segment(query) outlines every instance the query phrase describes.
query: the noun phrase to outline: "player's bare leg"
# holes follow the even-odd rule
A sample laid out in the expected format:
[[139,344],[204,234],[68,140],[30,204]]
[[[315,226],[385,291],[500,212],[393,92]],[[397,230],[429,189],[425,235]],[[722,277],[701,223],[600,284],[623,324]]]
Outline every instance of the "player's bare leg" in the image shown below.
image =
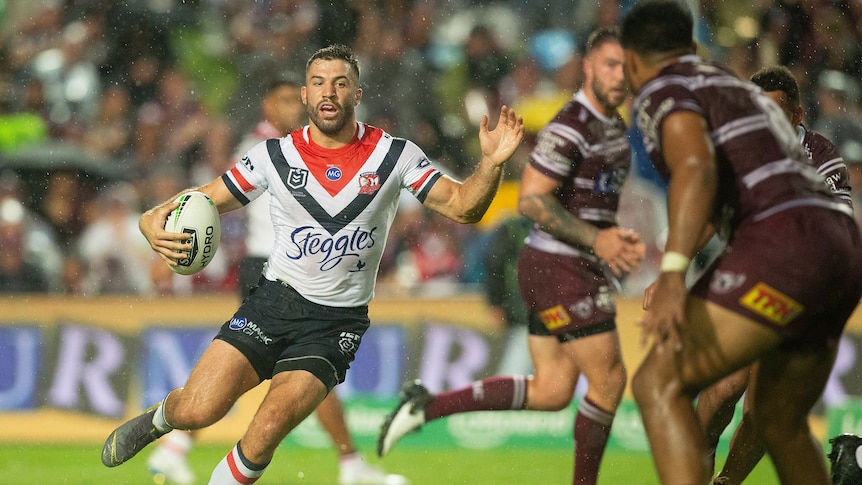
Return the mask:
[[[562,343],[557,343],[558,351],[564,354],[554,363],[542,364],[547,373],[560,372],[560,362],[571,361],[574,365],[573,370],[568,373],[570,381],[566,383],[575,387],[579,373],[586,378],[588,385],[587,393],[579,403],[573,431],[574,453],[573,484],[593,484],[597,483],[600,464],[609,438],[614,417],[626,385],[626,370],[622,360],[618,336],[617,332],[610,331]],[[528,392],[527,409],[534,409],[534,398],[540,399],[543,393],[532,387],[537,383],[534,379]],[[534,349],[536,360],[541,359],[540,355],[551,353],[550,349]],[[572,386],[565,395],[571,397],[574,390]],[[568,406],[570,398],[563,407]]]
[[[735,431],[731,440],[728,456],[722,469],[716,477],[716,483],[731,485],[740,484],[744,481],[766,453],[766,449],[757,431],[756,424],[751,407],[752,400],[749,392],[746,396],[743,406],[743,413],[742,418]],[[755,380],[757,364],[752,365],[752,380]]]
[[244,355],[233,346],[216,338],[209,346],[195,365],[185,386],[171,392],[165,402],[165,419],[175,429],[193,430],[210,426],[225,416],[236,402],[244,393],[257,386],[262,381]]
[[707,468],[713,473],[715,466],[715,452],[721,435],[733,419],[737,403],[743,394],[749,380],[750,368],[745,367],[715,383],[697,395],[696,413],[706,436],[707,449],[710,455],[711,464]]
[[327,392],[326,386],[311,373],[303,370],[281,372],[273,376],[270,388],[260,405],[243,437],[237,444],[213,470],[210,480],[210,484],[252,483],[263,474],[278,447],[287,434],[306,418],[323,400]]
[[154,440],[173,429],[198,429],[211,425],[223,417],[240,396],[260,382],[258,377],[245,357],[231,345],[216,339],[209,346],[193,369],[185,387],[172,390],[163,402],[150,408],[143,414],[123,424],[110,435],[103,448],[102,459],[107,466],[116,466],[125,462]]
[[339,485],[384,484],[388,485],[405,484],[409,482],[406,478],[400,475],[387,473],[379,467],[369,463],[365,459],[355,446],[346,423],[342,403],[333,389],[318,407],[315,412],[319,422],[331,439],[339,455]]
[[750,388],[754,417],[758,432],[767,448],[782,483],[800,483],[818,485],[830,483],[822,449],[811,432],[808,419],[810,411],[823,392],[837,353],[837,344],[828,349],[808,352],[775,349],[761,358],[756,376]]
[[686,325],[682,332],[683,350],[678,352],[669,345],[658,348],[654,345],[642,363],[632,382],[632,388],[641,411],[642,417],[652,450],[661,483],[687,485],[706,482],[710,479],[704,433],[692,406],[694,396],[717,379],[751,363],[757,356],[778,345],[779,337],[769,329],[735,313],[696,297],[688,297],[686,312]]

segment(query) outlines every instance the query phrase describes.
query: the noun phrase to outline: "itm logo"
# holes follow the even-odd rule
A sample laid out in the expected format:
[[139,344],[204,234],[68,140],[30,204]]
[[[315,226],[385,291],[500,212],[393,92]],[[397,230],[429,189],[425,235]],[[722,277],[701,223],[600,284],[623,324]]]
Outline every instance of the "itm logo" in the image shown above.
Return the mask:
[[190,242],[192,246],[191,250],[185,252],[186,258],[177,261],[177,265],[187,267],[191,265],[196,258],[199,248],[197,234],[194,228],[183,227],[183,233],[190,235]]
[[741,305],[777,324],[782,326],[786,325],[799,315],[804,310],[804,306],[775,289],[762,282],[760,282],[739,299]]

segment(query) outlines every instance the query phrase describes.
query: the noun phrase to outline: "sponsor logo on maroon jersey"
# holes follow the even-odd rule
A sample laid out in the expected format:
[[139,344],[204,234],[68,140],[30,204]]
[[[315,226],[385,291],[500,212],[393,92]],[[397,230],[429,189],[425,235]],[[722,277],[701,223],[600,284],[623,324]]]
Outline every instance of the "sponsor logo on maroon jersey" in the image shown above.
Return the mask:
[[571,323],[571,317],[562,305],[558,305],[545,310],[539,313],[539,317],[548,330],[554,330],[565,326]]
[[799,315],[804,309],[803,305],[764,283],[759,282],[740,299],[741,305],[777,324],[782,326],[786,325]]

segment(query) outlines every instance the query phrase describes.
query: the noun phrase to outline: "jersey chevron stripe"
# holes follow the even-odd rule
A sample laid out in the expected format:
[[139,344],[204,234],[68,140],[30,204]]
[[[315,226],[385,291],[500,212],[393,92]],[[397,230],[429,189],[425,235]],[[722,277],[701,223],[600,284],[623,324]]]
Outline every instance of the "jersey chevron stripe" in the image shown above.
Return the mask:
[[[287,187],[297,202],[301,204],[316,221],[332,235],[334,235],[362,212],[377,194],[358,194],[354,200],[338,214],[334,217],[329,215],[304,187],[294,189]],[[376,172],[380,178],[380,184],[383,185],[391,174],[405,146],[406,140],[399,138],[393,138],[390,148]],[[279,175],[282,182],[286,182],[291,168],[281,149],[279,139],[268,139],[266,144],[271,160]]]

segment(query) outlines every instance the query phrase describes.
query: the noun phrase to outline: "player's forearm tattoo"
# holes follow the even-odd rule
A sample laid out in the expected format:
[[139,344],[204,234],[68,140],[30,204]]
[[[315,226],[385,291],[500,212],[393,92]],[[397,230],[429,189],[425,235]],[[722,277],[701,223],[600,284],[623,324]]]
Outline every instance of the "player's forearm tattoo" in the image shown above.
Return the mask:
[[559,240],[575,245],[591,248],[599,231],[597,227],[576,217],[564,208],[552,194],[530,194],[521,197],[520,206],[523,214],[537,224],[541,229]]

